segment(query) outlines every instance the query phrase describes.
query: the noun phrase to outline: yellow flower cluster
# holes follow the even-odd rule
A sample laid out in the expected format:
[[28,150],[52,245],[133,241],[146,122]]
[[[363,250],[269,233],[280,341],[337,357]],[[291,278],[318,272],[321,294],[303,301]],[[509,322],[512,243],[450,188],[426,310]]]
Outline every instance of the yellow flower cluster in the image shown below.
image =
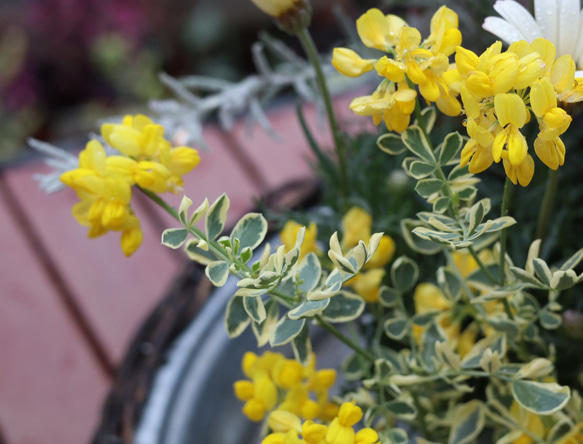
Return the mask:
[[556,59],[555,45],[543,38],[538,38],[530,44],[525,41],[512,43],[506,52],[502,52],[502,42],[496,42],[479,56],[467,49],[458,46],[455,57],[456,68],[444,74],[445,81],[452,90],[460,94],[467,119],[466,126],[470,138],[461,152],[461,166],[469,164],[469,171],[475,174],[484,171],[494,162],[502,161],[507,175],[514,184],[529,185],[534,173],[534,160],[528,152],[528,144],[521,130],[534,114],[539,126],[539,132],[534,144],[535,151],[540,160],[550,168],[555,170],[565,162],[565,146],[560,137],[569,126],[572,119],[558,104],[562,100],[572,103],[583,100],[583,89],[575,80],[575,63],[569,54]]
[[[360,295],[366,302],[373,303],[379,301],[379,289],[382,283],[385,273],[384,267],[389,263],[393,256],[395,251],[395,242],[389,235],[383,235],[376,251],[372,258],[365,265],[363,270],[346,284],[352,287],[356,293]],[[357,245],[359,241],[369,242],[371,236],[372,224],[372,216],[360,207],[352,207],[342,219],[342,232],[343,234],[341,246],[344,251],[346,251]]]
[[370,9],[357,20],[357,31],[365,46],[383,51],[387,54],[378,59],[363,59],[353,50],[346,48],[334,48],[332,63],[338,71],[347,76],[356,77],[375,69],[384,79],[372,95],[355,98],[350,105],[351,110],[359,115],[372,117],[376,126],[383,120],[389,131],[403,132],[410,124],[410,115],[414,112],[417,95],[416,90],[411,88],[410,83],[418,85],[419,91],[429,105],[434,102],[445,115],[456,116],[461,113],[461,106],[453,92],[443,79],[443,75],[449,68],[449,57],[461,43],[462,37],[458,27],[458,15],[447,7],[443,6],[437,10],[432,19],[429,37],[423,41],[420,32],[415,28],[407,26],[406,22],[394,15],[386,15],[377,9]]
[[61,181],[76,191],[80,201],[74,205],[72,213],[81,225],[89,227],[88,237],[92,238],[100,236],[110,231],[121,231],[121,248],[126,256],[132,255],[142,243],[143,235],[139,222],[130,205],[132,195],[131,186],[136,185],[156,193],[162,193],[168,191],[177,192],[183,184],[182,176],[196,167],[200,160],[197,150],[186,147],[172,147],[169,141],[165,140],[163,128],[144,115],[136,116],[126,116],[121,124],[104,124],[101,129],[102,136],[109,146],[119,151],[120,155],[108,156],[102,144],[96,140],[90,141],[79,155],[79,166],[75,169],[61,174]]
[[236,381],[234,385],[235,394],[239,400],[244,401],[243,412],[251,421],[261,421],[265,415],[277,407],[278,411],[284,411],[308,420],[319,419],[327,421],[334,417],[338,410],[338,406],[328,400],[328,391],[334,385],[336,378],[336,371],[332,369],[315,370],[315,357],[306,367],[293,359],[286,359],[283,354],[266,351],[261,357],[252,352],[245,353],[242,362],[242,369],[248,379]]
[[308,420],[303,423],[296,415],[285,411],[277,410],[271,413],[268,420],[268,424],[273,432],[265,437],[261,444],[376,444],[379,439],[377,432],[371,428],[364,428],[358,431],[354,431],[354,425],[360,421],[363,415],[361,408],[352,402],[344,402],[340,408],[337,415],[328,426]]

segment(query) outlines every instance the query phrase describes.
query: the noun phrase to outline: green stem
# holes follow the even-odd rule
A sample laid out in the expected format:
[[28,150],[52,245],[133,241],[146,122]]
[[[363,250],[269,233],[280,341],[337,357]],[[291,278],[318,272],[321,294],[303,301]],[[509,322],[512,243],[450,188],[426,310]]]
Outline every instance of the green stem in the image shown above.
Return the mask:
[[548,227],[552,207],[554,202],[558,187],[558,176],[559,178],[558,170],[550,170],[548,175],[546,188],[538,219],[536,235],[536,239],[544,240]]
[[[501,230],[500,241],[500,260],[499,264],[500,268],[500,287],[504,287],[506,283],[506,276],[505,272],[506,258],[507,231],[508,227]],[[512,189],[512,181],[507,177],[505,183],[502,202],[501,215],[503,217],[507,216],[509,212],[510,200]],[[506,297],[502,299],[505,311],[509,319],[513,320],[514,319],[509,302]]]
[[496,279],[490,272],[483,262],[482,262],[477,253],[473,247],[474,246],[469,246],[468,250],[478,265],[481,270],[491,283],[493,284],[498,283]]
[[338,160],[340,170],[341,196],[346,198],[348,194],[348,177],[343,139],[342,139],[334,112],[330,94],[328,90],[319,55],[314,43],[308,30],[304,27],[297,35],[305,51],[307,56],[315,71],[317,83],[324,102]]
[[375,363],[375,358],[372,354],[365,350],[356,343],[346,336],[332,325],[323,319],[320,315],[316,315],[314,318],[320,326],[336,337],[351,348],[357,353],[372,363]]

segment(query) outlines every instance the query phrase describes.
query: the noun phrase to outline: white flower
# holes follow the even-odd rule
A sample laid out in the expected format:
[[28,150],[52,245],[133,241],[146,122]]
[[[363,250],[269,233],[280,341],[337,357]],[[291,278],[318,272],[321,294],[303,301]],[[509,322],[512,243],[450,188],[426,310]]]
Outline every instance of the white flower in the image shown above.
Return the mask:
[[487,17],[482,27],[507,43],[511,43],[518,40],[524,40],[531,42],[537,38],[543,37],[552,42],[556,47],[558,56],[569,54],[573,57],[579,69],[583,68],[583,12],[580,8],[580,0],[534,0],[535,18],[524,7],[514,0],[498,0],[493,7],[502,17]]

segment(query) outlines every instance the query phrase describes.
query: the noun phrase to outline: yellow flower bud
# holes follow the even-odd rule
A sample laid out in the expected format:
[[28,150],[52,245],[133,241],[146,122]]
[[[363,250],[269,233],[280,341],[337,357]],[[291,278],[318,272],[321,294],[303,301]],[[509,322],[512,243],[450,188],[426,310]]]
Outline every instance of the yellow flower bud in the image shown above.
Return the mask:
[[355,440],[354,444],[373,444],[378,442],[379,438],[378,433],[374,429],[366,427],[362,429],[356,433]]
[[278,363],[278,364],[274,369],[274,382],[280,387],[286,390],[288,390],[302,381],[304,368],[300,363],[292,359],[287,359]]
[[351,427],[359,421],[363,416],[361,408],[352,402],[346,402],[341,405],[340,410],[338,414],[338,420],[341,425],[345,427]]
[[449,309],[452,304],[444,295],[440,288],[430,283],[421,283],[416,286],[413,298],[414,299],[415,311],[419,314],[437,310],[441,311]]
[[558,167],[563,165],[564,163],[566,151],[565,145],[559,137],[552,140],[544,140],[538,137],[534,143],[535,152],[539,158],[545,165],[554,170],[558,169]]
[[374,60],[367,60],[363,59],[353,50],[346,48],[334,48],[332,62],[333,66],[341,73],[346,76],[353,77],[357,77],[367,72],[371,71],[375,67]]
[[320,444],[325,437],[326,436],[327,428],[326,426],[321,424],[317,424],[310,420],[305,421],[302,427],[302,437],[306,443],[311,444]]
[[352,207],[345,215],[342,219],[342,230],[343,234],[342,243],[342,248],[347,249],[357,245],[360,240],[364,240],[367,241],[371,235],[372,217],[363,209],[359,207]]
[[151,161],[139,161],[136,166],[136,174],[135,178],[138,185],[155,193],[162,193],[167,191],[168,187],[168,181],[171,175],[169,170],[163,165],[157,162]]
[[285,433],[291,430],[301,431],[301,421],[299,417],[290,412],[282,410],[276,410],[271,412],[268,418],[268,425],[274,432]]
[[193,170],[200,162],[200,157],[198,151],[192,148],[182,146],[184,147],[177,147],[170,150],[170,160],[165,165],[169,170],[172,173],[179,176],[183,176]]
[[254,393],[255,391],[254,386],[252,382],[247,380],[239,380],[234,383],[234,389],[235,395],[238,399],[242,401],[246,401],[254,397]]
[[134,215],[130,215],[127,220],[122,232],[120,240],[121,247],[124,254],[128,257],[132,255],[141,245],[143,241],[143,232],[140,226],[139,221]]

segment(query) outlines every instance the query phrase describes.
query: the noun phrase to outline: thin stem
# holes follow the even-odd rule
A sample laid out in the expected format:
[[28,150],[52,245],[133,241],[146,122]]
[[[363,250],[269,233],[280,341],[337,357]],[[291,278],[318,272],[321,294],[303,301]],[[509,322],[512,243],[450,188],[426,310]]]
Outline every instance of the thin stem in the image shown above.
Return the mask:
[[[504,287],[506,282],[506,276],[505,272],[506,258],[507,231],[508,227],[501,230],[500,241],[500,276],[499,278],[501,287]],[[510,198],[512,190],[512,183],[511,181],[507,176],[504,188],[501,212],[501,216],[503,217],[507,216],[509,212]],[[502,299],[502,300],[506,314],[512,321],[514,318],[507,298]]]
[[326,112],[328,118],[340,169],[341,189],[341,195],[346,199],[348,192],[348,176],[346,162],[346,157],[344,149],[344,145],[333,109],[331,97],[328,90],[322,68],[319,54],[308,30],[304,27],[297,35],[311,64],[314,68],[316,75],[316,80],[325,105]]
[[332,325],[323,319],[320,315],[316,315],[315,318],[319,325],[351,348],[357,353],[361,356],[365,358],[372,363],[375,363],[375,358],[372,354],[365,350],[356,343],[346,336]]
[[538,219],[536,238],[539,239],[544,240],[548,227],[552,207],[554,202],[558,187],[558,179],[559,177],[558,170],[550,170],[548,175],[546,188]]
[[486,265],[482,262],[477,253],[473,247],[474,246],[469,246],[468,250],[478,265],[481,270],[491,283],[493,284],[497,283],[497,281],[495,277],[491,274]]

